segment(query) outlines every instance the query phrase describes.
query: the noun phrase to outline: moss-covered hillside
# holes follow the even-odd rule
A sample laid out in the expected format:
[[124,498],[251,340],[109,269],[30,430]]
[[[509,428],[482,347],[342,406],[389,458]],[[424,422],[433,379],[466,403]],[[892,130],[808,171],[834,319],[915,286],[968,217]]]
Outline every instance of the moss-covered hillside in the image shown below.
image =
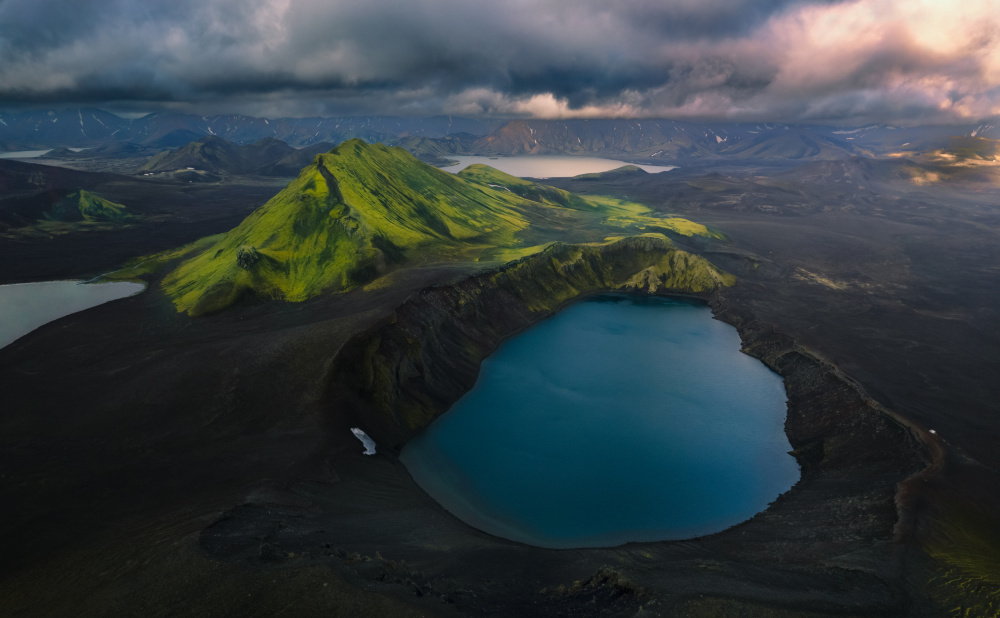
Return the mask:
[[465,180],[422,163],[401,149],[350,140],[326,154],[319,155],[287,187],[204,252],[183,264],[166,278],[164,285],[180,310],[199,314],[223,309],[248,290],[263,296],[295,301],[307,298],[325,289],[344,289],[369,281],[396,265],[415,259],[417,251],[442,251],[469,243],[514,245],[514,234],[529,224],[516,208],[522,198]]
[[54,204],[52,208],[44,216],[45,220],[68,222],[109,222],[126,220],[130,215],[125,206],[107,200],[87,191],[81,189],[70,194]]
[[564,190],[519,178],[483,164],[474,164],[467,167],[457,174],[461,178],[482,184],[486,184],[496,189],[508,191],[528,200],[548,205],[560,206],[584,211],[597,209],[598,205],[588,201],[584,198]]
[[[490,260],[536,252],[551,242],[565,239],[564,232],[591,227],[599,237],[602,226],[629,227],[644,231],[646,207],[608,198],[583,197],[508,175],[487,166],[472,166],[456,176],[428,165],[401,149],[367,144],[355,138],[316,158],[285,189],[206,249],[185,262],[165,278],[164,287],[179,310],[195,315],[222,310],[247,292],[261,297],[297,301],[307,299],[323,291],[338,291],[366,283],[397,267],[431,261],[474,261],[488,255]],[[705,227],[682,219],[656,219],[662,230],[712,235]]]

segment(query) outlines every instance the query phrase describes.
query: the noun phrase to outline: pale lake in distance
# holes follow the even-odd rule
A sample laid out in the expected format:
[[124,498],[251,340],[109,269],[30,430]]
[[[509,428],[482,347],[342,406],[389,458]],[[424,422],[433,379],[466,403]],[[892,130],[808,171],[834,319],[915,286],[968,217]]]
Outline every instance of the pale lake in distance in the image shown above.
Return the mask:
[[53,149],[46,149],[44,150],[20,151],[4,152],[0,152],[0,159],[18,159],[37,158]]
[[641,165],[617,160],[594,157],[575,156],[539,155],[499,157],[444,155],[447,159],[459,161],[456,165],[440,168],[446,171],[456,173],[473,164],[484,164],[511,175],[519,177],[543,178],[570,177],[582,174],[606,172],[627,165],[634,165],[650,173],[656,173],[675,169],[676,166]]
[[19,338],[45,324],[61,317],[87,309],[107,302],[139,293],[145,289],[145,285],[128,282],[86,283],[78,281],[49,281],[41,282],[0,285],[0,348],[8,345]]

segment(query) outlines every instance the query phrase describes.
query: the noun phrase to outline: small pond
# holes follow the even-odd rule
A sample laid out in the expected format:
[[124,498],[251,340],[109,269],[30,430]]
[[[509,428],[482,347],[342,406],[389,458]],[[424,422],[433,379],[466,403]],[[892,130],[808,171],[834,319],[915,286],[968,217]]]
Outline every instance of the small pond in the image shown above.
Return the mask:
[[754,516],[799,479],[799,469],[783,430],[787,402],[782,379],[756,359],[741,353],[737,329],[714,319],[704,303],[679,299],[605,295],[578,302],[502,344],[483,364],[476,386],[403,449],[401,459],[417,483],[454,515],[473,526],[497,536],[543,547],[560,548],[614,546],[628,542],[691,538],[723,530]]
[[50,281],[32,283],[0,285],[0,349],[42,325],[64,316],[110,301],[139,293],[144,289],[145,285],[129,282],[85,283],[77,281]]

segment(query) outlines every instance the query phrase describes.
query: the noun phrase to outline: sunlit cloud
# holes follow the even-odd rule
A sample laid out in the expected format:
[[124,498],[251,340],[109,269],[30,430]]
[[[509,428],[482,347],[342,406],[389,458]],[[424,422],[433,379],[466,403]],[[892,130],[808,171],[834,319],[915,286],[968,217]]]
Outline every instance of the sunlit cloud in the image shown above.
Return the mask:
[[1000,114],[1000,14],[994,0],[943,1],[939,0],[686,0],[667,3],[625,0],[613,4],[596,0],[560,1],[371,0],[365,3],[324,0],[151,0],[140,4],[121,0],[81,0],[70,5],[56,0],[5,0],[0,3],[0,105],[100,104],[244,112],[266,109],[279,114],[439,114],[525,116],[542,118],[651,117],[839,122],[958,122]]

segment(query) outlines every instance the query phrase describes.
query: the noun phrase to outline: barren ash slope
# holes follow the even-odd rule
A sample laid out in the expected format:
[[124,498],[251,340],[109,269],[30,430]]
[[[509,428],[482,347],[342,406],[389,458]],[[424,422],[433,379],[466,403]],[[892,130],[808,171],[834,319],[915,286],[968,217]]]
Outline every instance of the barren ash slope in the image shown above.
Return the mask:
[[[2,515],[6,554],[15,557],[0,584],[0,606],[42,616],[75,611],[97,614],[128,608],[263,615],[294,607],[306,614],[633,615],[647,607],[665,615],[917,615],[913,586],[900,574],[894,537],[896,484],[921,468],[920,448],[911,435],[822,361],[718,292],[740,283],[694,251],[729,244],[718,231],[617,198],[581,196],[477,166],[454,176],[423,164],[405,151],[351,140],[318,157],[282,191],[229,232],[144,261],[123,274],[144,273],[154,285],[143,295],[71,318],[0,352],[0,364],[15,368],[5,392],[23,416],[3,421],[2,444],[15,460],[13,482],[0,487],[0,499],[33,507]],[[746,349],[785,377],[790,399],[787,433],[804,472],[797,486],[747,523],[704,539],[565,552],[532,548],[485,535],[452,518],[417,487],[396,459],[397,447],[441,413],[475,382],[479,363],[499,342],[583,295],[606,290],[690,294],[712,302],[718,314],[739,327]],[[377,457],[364,457],[350,428],[362,424],[383,447]],[[23,444],[60,445],[43,459]],[[248,590],[254,590],[252,604],[231,605]],[[53,374],[62,376],[62,389],[50,388]],[[105,333],[109,319],[118,325],[114,338]]]
[[[892,543],[897,484],[921,468],[920,449],[907,429],[867,399],[831,367],[716,294],[736,279],[674,243],[724,243],[723,236],[687,219],[652,214],[648,209],[612,198],[584,197],[475,165],[454,177],[423,164],[403,150],[351,141],[315,159],[290,186],[237,227],[165,276],[163,287],[178,311],[198,315],[239,313],[242,300],[305,301],[395,287],[423,265],[448,263],[472,265],[485,255],[517,257],[488,268],[469,268],[470,276],[419,290],[381,319],[352,334],[331,360],[324,402],[331,411],[326,449],[317,451],[321,468],[341,480],[323,489],[300,477],[286,482],[277,503],[252,497],[226,512],[202,533],[199,546],[211,556],[290,565],[287,557],[307,554],[366,583],[374,575],[388,593],[409,599],[413,585],[452,601],[461,614],[508,610],[539,616],[604,596],[601,612],[634,612],[643,601],[659,601],[679,612],[709,613],[719,605],[740,610],[776,602],[821,615],[834,604],[849,613],[891,614],[906,611],[912,602],[898,577]],[[787,431],[803,471],[802,481],[768,510],[743,525],[699,541],[696,559],[686,553],[685,542],[638,544],[641,567],[626,550],[587,550],[578,556],[532,548],[489,537],[445,516],[413,483],[396,458],[398,449],[473,385],[480,363],[502,340],[586,294],[605,290],[692,294],[713,302],[719,314],[739,327],[747,349],[785,377],[791,401]],[[361,458],[349,429],[361,425],[383,448],[377,460]],[[567,581],[584,580],[581,588],[538,594]],[[511,568],[525,574],[521,582],[508,581]],[[826,562],[834,561],[845,570],[831,575]],[[498,580],[507,582],[502,590],[483,585]],[[702,570],[713,563],[728,575]],[[792,591],[803,586],[815,592],[802,596]],[[371,569],[354,565],[374,560]],[[860,575],[874,564],[876,574]],[[292,504],[311,504],[305,512]]]

